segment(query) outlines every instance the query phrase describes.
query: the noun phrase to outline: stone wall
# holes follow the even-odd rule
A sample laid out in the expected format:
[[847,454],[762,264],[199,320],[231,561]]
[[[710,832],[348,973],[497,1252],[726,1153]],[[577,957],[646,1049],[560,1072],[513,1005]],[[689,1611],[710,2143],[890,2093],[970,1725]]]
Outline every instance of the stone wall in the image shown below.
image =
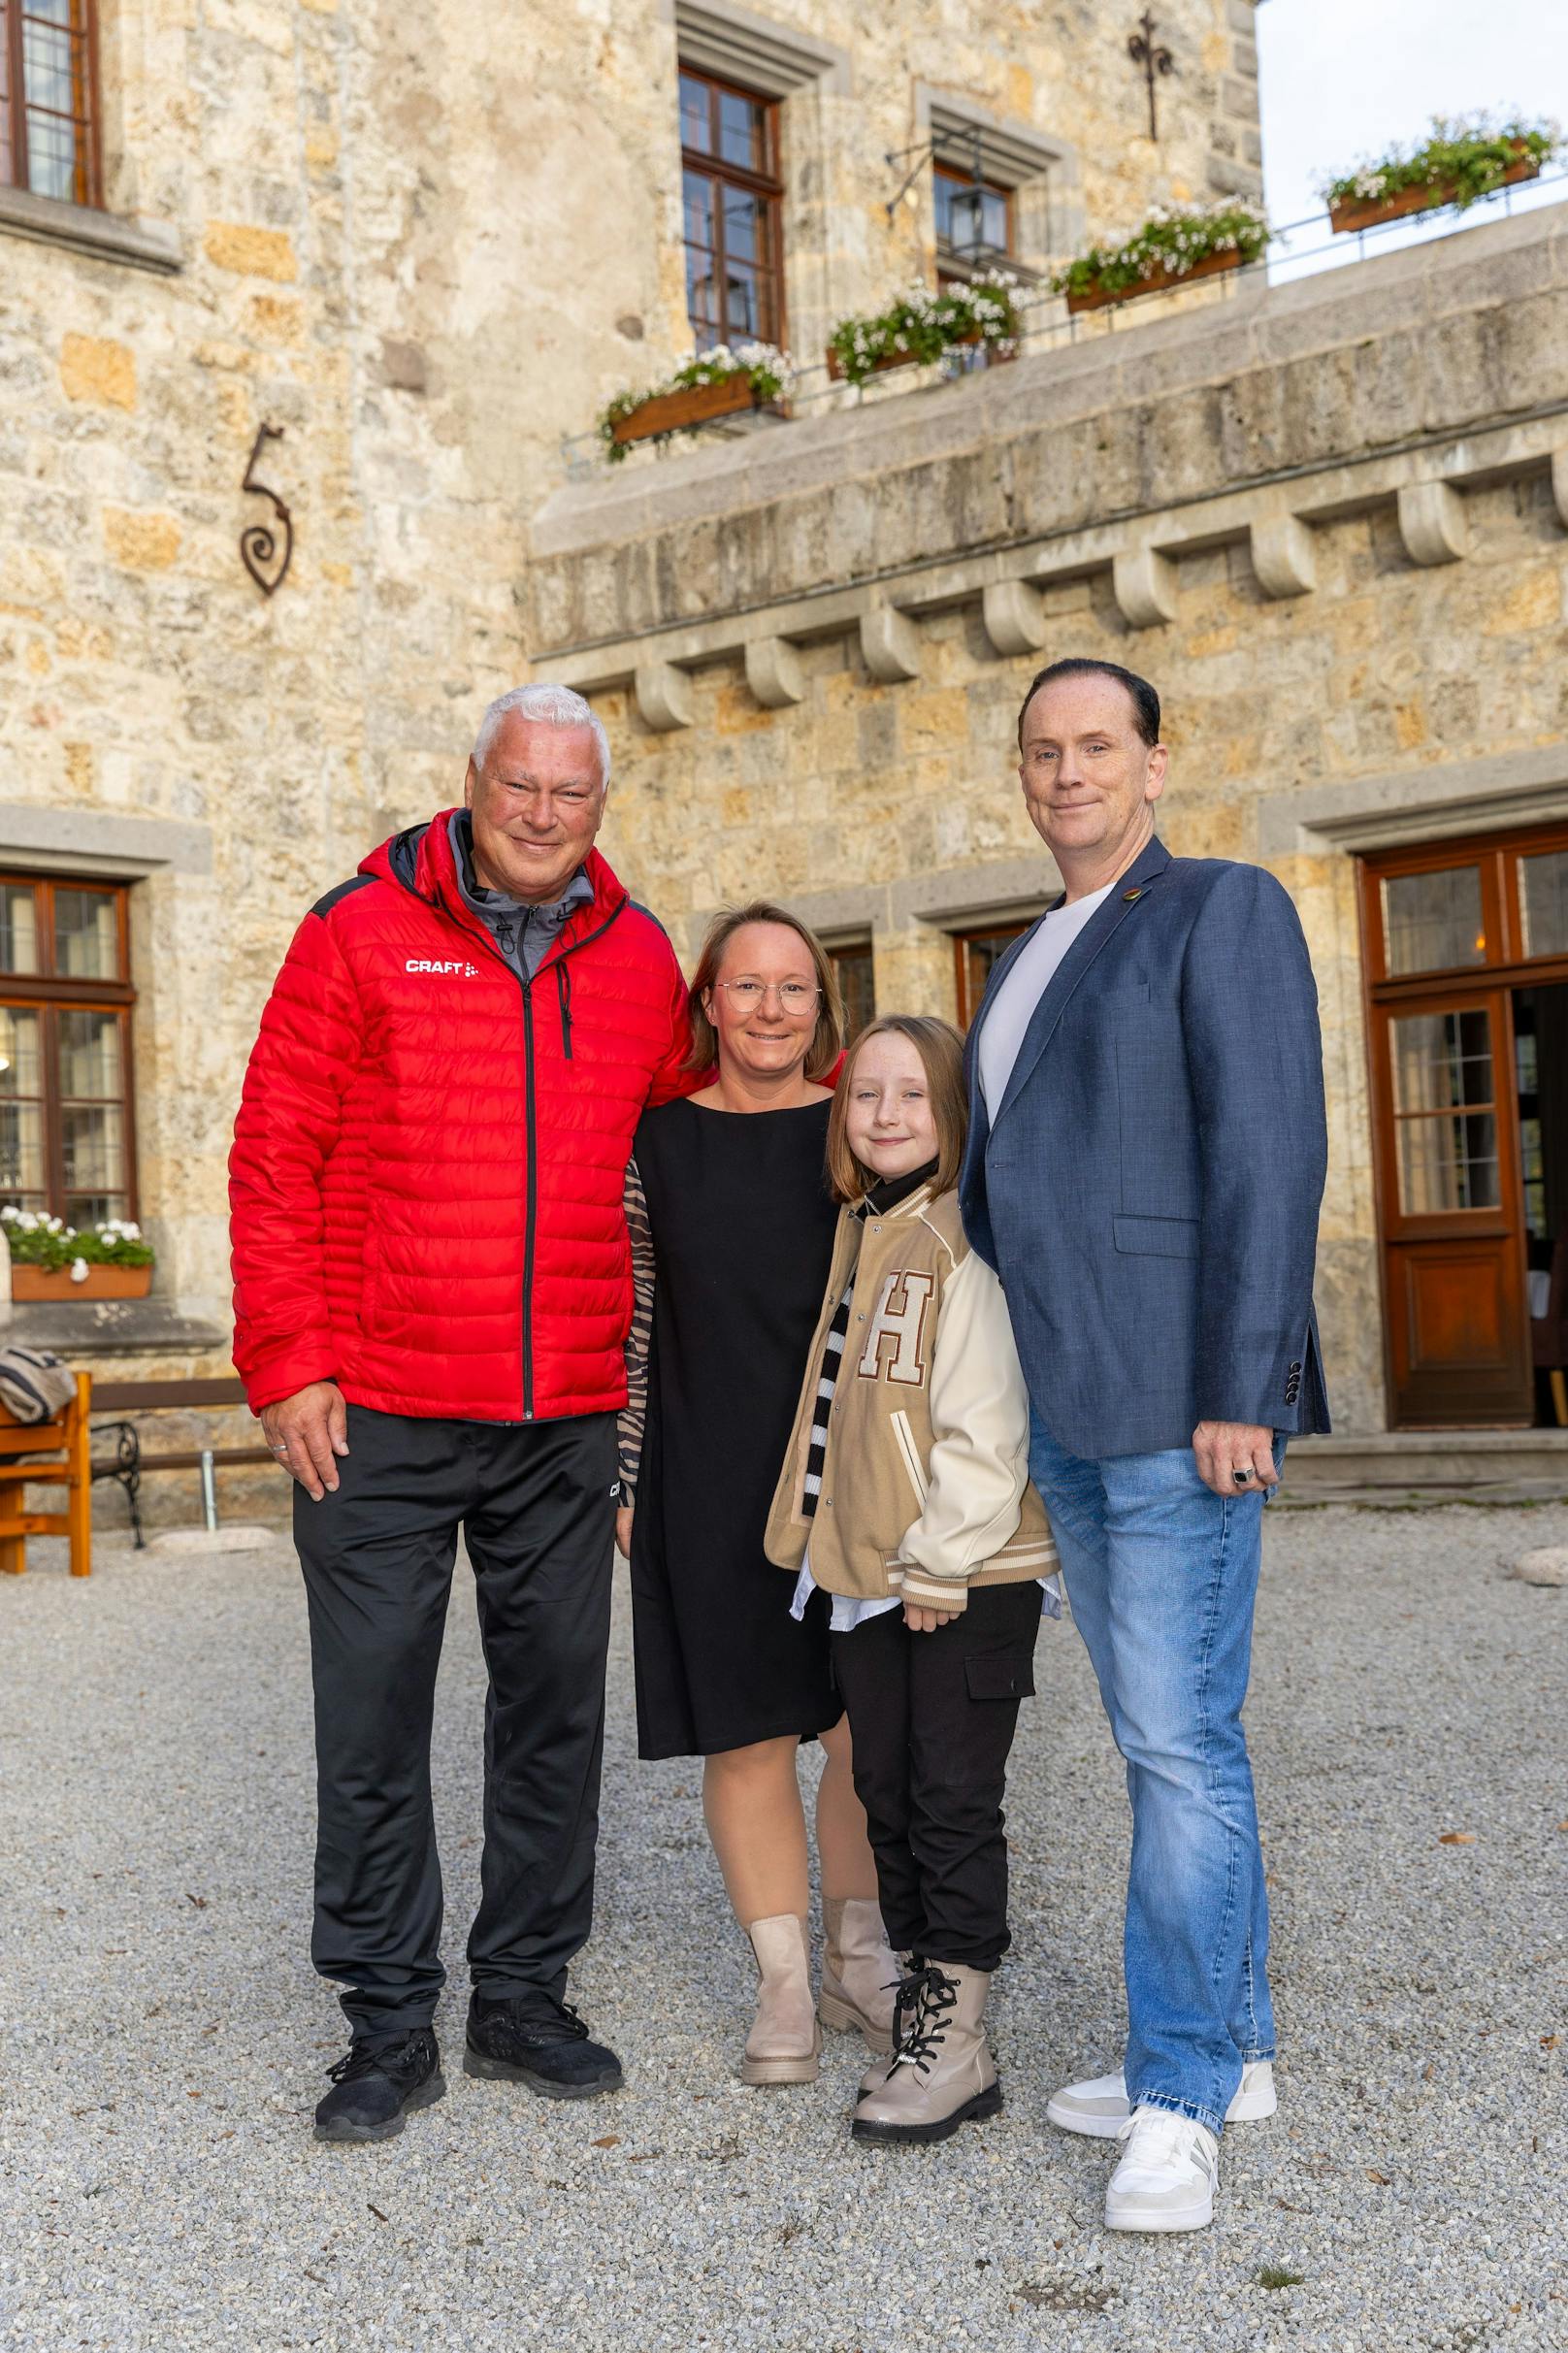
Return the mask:
[[1319,1288],[1339,1428],[1379,1430],[1386,1415],[1354,846],[1568,812],[1564,615],[1568,574],[1568,227],[1546,212],[971,377],[554,495],[538,519],[527,587],[535,666],[596,692],[620,759],[607,846],[689,945],[715,903],[760,890],[783,894],[835,934],[872,936],[879,1005],[953,1010],[953,931],[992,916],[1034,911],[1052,881],[1016,790],[1012,732],[1023,687],[1039,663],[1068,651],[1108,656],[1151,674],[1164,694],[1173,765],[1160,828],[1178,853],[1264,859],[1297,898],[1323,997],[1332,1140]]

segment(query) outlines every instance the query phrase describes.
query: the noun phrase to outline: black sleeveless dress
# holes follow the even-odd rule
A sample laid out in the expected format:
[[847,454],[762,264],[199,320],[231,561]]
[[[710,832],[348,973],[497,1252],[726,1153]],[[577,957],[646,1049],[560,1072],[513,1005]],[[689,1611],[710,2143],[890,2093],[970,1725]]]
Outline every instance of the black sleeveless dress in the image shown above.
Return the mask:
[[837,1213],[823,1173],[830,1100],[770,1113],[730,1114],[677,1099],[644,1116],[633,1147],[648,1206],[656,1264],[646,1430],[637,1484],[631,1562],[639,1755],[648,1759],[713,1753],[780,1736],[815,1737],[843,1714],[829,1672],[828,1610],[816,1595],[802,1623],[792,1618],[793,1579],[764,1555],[765,1527],[788,1443],[830,1265]]

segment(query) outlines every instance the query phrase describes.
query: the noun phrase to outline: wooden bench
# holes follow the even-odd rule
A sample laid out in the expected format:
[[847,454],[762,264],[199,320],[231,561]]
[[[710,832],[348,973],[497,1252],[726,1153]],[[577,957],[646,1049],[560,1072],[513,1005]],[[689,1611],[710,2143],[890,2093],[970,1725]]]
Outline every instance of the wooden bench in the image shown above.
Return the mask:
[[121,1418],[95,1423],[96,1434],[115,1436],[115,1455],[92,1463],[91,1478],[114,1480],[126,1493],[136,1548],[146,1547],[139,1503],[141,1479],[149,1472],[196,1469],[200,1473],[204,1524],[212,1531],[217,1527],[215,1466],[271,1463],[276,1460],[267,1445],[146,1452],[135,1423],[122,1418],[130,1413],[229,1407],[245,1404],[244,1386],[236,1377],[105,1383],[93,1389],[92,1411]]
[[[45,1422],[21,1423],[0,1406],[0,1573],[22,1574],[26,1567],[26,1538],[33,1534],[64,1535],[68,1538],[71,1575],[85,1578],[91,1569],[90,1375],[76,1374],[76,1395],[57,1417]],[[19,1508],[26,1484],[66,1487],[68,1508],[63,1512],[29,1513]],[[16,1508],[12,1508],[12,1490],[16,1490]]]

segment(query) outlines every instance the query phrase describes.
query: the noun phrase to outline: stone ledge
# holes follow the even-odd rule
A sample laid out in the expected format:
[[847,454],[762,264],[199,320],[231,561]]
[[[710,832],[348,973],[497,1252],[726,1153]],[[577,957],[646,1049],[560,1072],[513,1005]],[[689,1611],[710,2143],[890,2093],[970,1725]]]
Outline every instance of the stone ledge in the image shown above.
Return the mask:
[[1554,1491],[1568,1494],[1568,1430],[1544,1428],[1409,1430],[1359,1436],[1325,1436],[1291,1440],[1288,1453],[1285,1479],[1302,1500],[1328,1489],[1465,1490],[1489,1487],[1500,1483],[1543,1482]]
[[95,259],[110,261],[162,275],[179,274],[184,266],[178,231],[165,222],[128,220],[86,207],[66,203],[11,187],[0,187],[0,232],[65,247]]
[[25,1303],[15,1305],[10,1324],[0,1329],[0,1345],[13,1344],[39,1347],[78,1364],[102,1356],[208,1356],[230,1345],[231,1333],[217,1325],[184,1315],[165,1301],[151,1299]]

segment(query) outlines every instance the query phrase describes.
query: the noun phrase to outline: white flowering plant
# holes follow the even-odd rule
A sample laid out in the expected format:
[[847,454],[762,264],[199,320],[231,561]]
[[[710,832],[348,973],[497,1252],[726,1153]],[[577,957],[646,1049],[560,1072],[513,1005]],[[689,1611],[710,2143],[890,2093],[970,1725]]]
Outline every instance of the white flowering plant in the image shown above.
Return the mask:
[[[760,405],[783,400],[794,380],[794,367],[789,355],[771,344],[750,341],[733,348],[723,343],[690,357],[658,384],[640,391],[624,391],[614,396],[601,411],[596,424],[611,463],[625,459],[630,444],[616,438],[616,428],[649,401],[678,392],[744,377],[749,381],[754,401]],[[667,441],[675,433],[699,430],[695,423],[645,437],[650,440]]]
[[1507,173],[1527,158],[1538,170],[1563,147],[1562,129],[1553,121],[1498,120],[1486,114],[1464,117],[1433,117],[1428,137],[1406,149],[1395,147],[1380,158],[1363,160],[1352,170],[1322,180],[1319,190],[1329,208],[1387,200],[1416,186],[1429,191],[1430,205],[1466,209],[1503,184]]
[[1137,230],[1116,242],[1093,248],[1052,278],[1053,290],[1069,295],[1132,292],[1156,278],[1180,279],[1215,254],[1236,252],[1243,264],[1258,260],[1267,247],[1270,232],[1261,211],[1242,199],[1227,197],[1204,207],[1156,208]]
[[134,1222],[114,1220],[79,1231],[57,1217],[9,1204],[0,1208],[0,1220],[13,1262],[54,1272],[69,1270],[74,1282],[85,1281],[90,1265],[143,1266],[154,1263],[154,1253]]
[[1016,279],[1007,272],[992,271],[970,280],[934,289],[917,282],[876,315],[845,318],[833,330],[828,344],[845,380],[860,386],[882,365],[903,361],[933,363],[955,346],[978,343],[1006,356],[1015,347],[1020,330],[1015,295]]

